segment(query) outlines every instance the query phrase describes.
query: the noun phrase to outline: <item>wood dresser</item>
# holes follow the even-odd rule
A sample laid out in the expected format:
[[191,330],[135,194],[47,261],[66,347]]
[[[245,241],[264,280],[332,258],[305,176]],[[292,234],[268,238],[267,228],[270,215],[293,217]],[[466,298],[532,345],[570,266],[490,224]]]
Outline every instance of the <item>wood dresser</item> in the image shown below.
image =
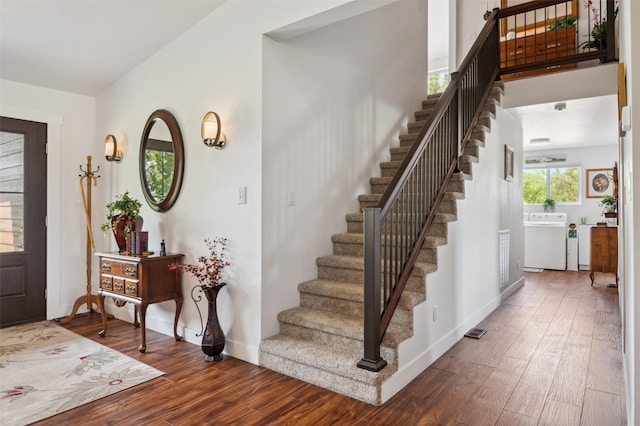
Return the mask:
[[594,272],[607,273],[611,273],[615,274],[616,286],[618,285],[618,227],[609,227],[593,226],[590,231],[590,271],[591,285],[594,285]]
[[123,306],[128,302],[135,306],[134,323],[136,327],[141,326],[142,341],[139,347],[139,352],[146,352],[146,335],[145,318],[148,305],[169,300],[175,300],[176,307],[173,331],[176,341],[183,340],[177,333],[177,325],[183,302],[183,298],[181,290],[181,272],[177,270],[169,270],[169,265],[181,262],[183,254],[170,254],[163,256],[155,255],[145,256],[114,253],[95,253],[99,258],[100,280],[100,288],[98,292],[98,303],[103,323],[103,330],[98,333],[101,337],[107,336],[107,321],[104,308],[104,297],[113,297],[116,306]]
[[[524,36],[517,35],[515,39],[500,41],[500,67],[504,68],[522,65],[527,65],[577,54],[576,43],[576,36],[575,27],[570,27],[561,29],[544,31]],[[531,76],[575,68],[575,64],[565,64],[563,65],[555,65],[535,70],[506,74],[501,77],[504,80]]]

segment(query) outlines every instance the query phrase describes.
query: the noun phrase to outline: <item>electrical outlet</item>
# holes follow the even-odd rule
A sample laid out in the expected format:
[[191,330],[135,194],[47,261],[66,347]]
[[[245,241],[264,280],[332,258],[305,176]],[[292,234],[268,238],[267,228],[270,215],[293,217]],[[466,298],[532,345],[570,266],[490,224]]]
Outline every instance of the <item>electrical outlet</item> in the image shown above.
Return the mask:
[[246,204],[247,202],[247,188],[246,186],[242,186],[238,188],[238,197],[237,204]]

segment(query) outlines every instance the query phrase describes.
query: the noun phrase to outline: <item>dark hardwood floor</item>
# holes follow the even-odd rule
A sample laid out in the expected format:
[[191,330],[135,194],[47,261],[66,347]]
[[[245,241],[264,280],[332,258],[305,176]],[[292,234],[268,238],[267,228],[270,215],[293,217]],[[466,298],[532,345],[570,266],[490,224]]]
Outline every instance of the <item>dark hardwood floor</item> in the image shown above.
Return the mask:
[[110,320],[109,335],[102,340],[97,333],[101,329],[98,315],[79,317],[67,324],[67,328],[162,370],[166,375],[143,384],[45,420],[37,424],[190,425],[218,424],[259,425],[273,424],[312,425],[450,425],[626,425],[623,387],[620,322],[617,290],[605,287],[612,277],[598,274],[593,288],[586,272],[526,273],[526,285],[478,325],[488,331],[481,340],[463,339],[382,407],[374,407],[230,357],[216,363],[205,363],[200,347],[151,331],[147,331],[147,353],[138,353],[140,331],[124,321]]

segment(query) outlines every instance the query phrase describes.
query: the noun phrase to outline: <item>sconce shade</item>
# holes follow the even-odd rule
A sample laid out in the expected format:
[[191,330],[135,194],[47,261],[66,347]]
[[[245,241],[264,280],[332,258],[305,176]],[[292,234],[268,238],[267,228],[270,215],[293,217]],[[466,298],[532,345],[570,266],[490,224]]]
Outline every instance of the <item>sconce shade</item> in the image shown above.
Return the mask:
[[215,147],[222,150],[226,144],[226,136],[221,131],[221,122],[218,114],[210,111],[206,113],[202,121],[201,132],[202,139],[204,144],[210,147]]
[[116,138],[110,134],[105,137],[105,157],[107,161],[116,162],[120,162],[122,158],[122,154],[121,151],[118,151]]

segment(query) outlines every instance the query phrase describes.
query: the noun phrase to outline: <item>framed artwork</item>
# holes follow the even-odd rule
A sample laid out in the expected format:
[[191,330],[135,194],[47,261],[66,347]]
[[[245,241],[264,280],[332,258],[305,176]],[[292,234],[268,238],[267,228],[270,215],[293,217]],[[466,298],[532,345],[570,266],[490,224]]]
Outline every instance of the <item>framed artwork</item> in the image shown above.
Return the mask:
[[514,174],[514,152],[512,148],[505,144],[504,147],[504,179],[507,181],[512,181]]
[[586,198],[600,198],[605,195],[613,195],[614,186],[613,175],[613,169],[609,168],[605,168],[601,169],[586,169]]

